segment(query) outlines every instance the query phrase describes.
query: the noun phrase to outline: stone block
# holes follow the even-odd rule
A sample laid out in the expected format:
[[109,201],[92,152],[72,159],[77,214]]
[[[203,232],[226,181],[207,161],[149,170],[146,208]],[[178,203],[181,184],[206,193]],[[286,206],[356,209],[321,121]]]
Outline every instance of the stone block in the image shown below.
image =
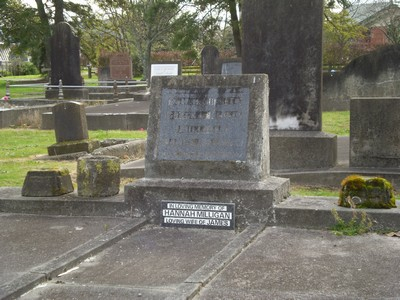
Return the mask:
[[272,211],[273,203],[278,203],[288,196],[289,192],[289,179],[274,177],[269,177],[268,180],[255,182],[254,181],[221,180],[165,179],[141,179],[125,186],[125,199],[132,208],[131,211],[135,217],[142,217],[147,216],[154,224],[160,224],[161,220],[161,200],[186,201],[201,202],[234,203],[236,207],[236,227],[240,230],[252,223],[258,223],[265,222],[272,217]]
[[282,131],[270,130],[270,146],[271,168],[273,170],[320,169],[327,169],[335,166],[337,162],[337,136],[335,135],[321,132],[303,131]]
[[58,143],[52,145],[47,148],[49,157],[50,156],[61,155],[66,154],[82,152],[92,153],[91,152],[100,147],[100,142],[96,140],[82,140],[80,141],[69,141]]
[[68,170],[34,170],[28,172],[25,178],[22,190],[22,196],[33,197],[48,197],[57,196],[73,192],[74,189],[72,183],[70,175]]
[[85,156],[78,159],[77,166],[77,176],[78,196],[85,197],[106,197],[115,195],[119,193],[120,177],[120,162],[119,158],[111,156]]
[[381,168],[400,168],[400,113],[400,98],[392,97],[394,98],[354,98],[350,100],[350,167],[356,167]]
[[384,178],[377,177],[371,178],[366,178],[356,175],[350,175],[343,180],[338,204],[345,207],[360,208],[396,208],[396,201],[394,196],[394,192],[392,184]]

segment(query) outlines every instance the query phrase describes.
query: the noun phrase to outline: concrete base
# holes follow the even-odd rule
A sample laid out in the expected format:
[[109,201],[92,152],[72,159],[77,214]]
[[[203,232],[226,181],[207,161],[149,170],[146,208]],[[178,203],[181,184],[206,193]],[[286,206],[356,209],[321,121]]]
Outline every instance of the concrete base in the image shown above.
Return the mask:
[[64,154],[80,152],[85,152],[90,153],[94,150],[100,147],[100,142],[96,140],[83,140],[79,141],[74,141],[58,143],[52,145],[48,147],[48,152],[49,156],[61,155]]
[[270,177],[264,181],[258,182],[226,180],[210,180],[168,179],[163,179],[159,178],[151,179],[141,179],[125,186],[125,201],[130,205],[133,216],[138,217],[146,217],[156,224],[160,224],[161,204],[161,200],[215,202],[224,203],[235,203],[236,207],[236,227],[240,230],[252,223],[258,223],[265,222],[272,217],[272,208],[274,203],[278,203],[284,200],[289,194],[289,180],[276,177]]
[[333,168],[337,162],[337,135],[329,134],[323,132],[305,131],[278,131],[270,130],[270,148],[271,170],[292,170],[301,169],[305,170]]

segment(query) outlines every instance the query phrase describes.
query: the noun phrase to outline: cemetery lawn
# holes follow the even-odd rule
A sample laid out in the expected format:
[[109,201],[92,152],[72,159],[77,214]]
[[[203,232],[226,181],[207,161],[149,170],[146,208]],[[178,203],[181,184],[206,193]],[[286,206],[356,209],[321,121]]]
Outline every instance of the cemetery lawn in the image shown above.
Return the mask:
[[[55,161],[37,160],[36,158],[47,154],[47,147],[55,143],[55,135],[53,130],[19,129],[0,129],[0,138],[1,142],[0,153],[0,187],[11,186],[18,187],[22,187],[27,171],[42,169],[67,168],[70,172],[73,182],[76,175],[76,161]],[[110,138],[146,138],[147,131],[107,131],[99,130],[97,131],[89,131],[89,135],[91,139],[95,139],[102,140]]]
[[323,112],[322,117],[322,130],[323,132],[335,134],[339,136],[349,136],[350,134],[350,111],[337,111],[333,112]]

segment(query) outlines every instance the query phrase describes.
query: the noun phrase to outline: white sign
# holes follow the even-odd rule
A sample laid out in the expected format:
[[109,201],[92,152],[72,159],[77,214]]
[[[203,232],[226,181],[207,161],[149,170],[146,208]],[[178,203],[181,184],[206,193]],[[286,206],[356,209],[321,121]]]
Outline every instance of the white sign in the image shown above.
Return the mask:
[[235,229],[235,204],[229,203],[216,203],[194,202],[188,202],[168,201],[166,200],[161,203],[162,207],[161,212],[162,226],[195,227],[199,228],[222,229]]
[[179,65],[177,64],[151,64],[151,77],[156,76],[178,76],[179,74]]

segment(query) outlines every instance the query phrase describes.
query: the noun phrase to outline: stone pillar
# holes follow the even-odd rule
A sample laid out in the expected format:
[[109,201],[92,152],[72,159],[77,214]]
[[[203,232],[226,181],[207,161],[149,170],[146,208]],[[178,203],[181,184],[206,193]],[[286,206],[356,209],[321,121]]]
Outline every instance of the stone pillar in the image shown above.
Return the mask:
[[85,156],[78,159],[77,168],[77,176],[78,196],[85,197],[106,197],[115,195],[119,193],[120,177],[120,162],[119,158],[111,156]]
[[[288,169],[319,168],[333,167],[336,163],[336,136],[321,134],[321,125],[322,47],[323,0],[246,0],[243,4],[243,47],[242,66],[244,74],[251,74],[266,73],[270,77],[269,126],[271,130],[271,169],[279,170]],[[312,147],[316,137],[319,142],[324,138],[324,145]],[[316,132],[314,136],[307,132]],[[284,143],[285,149],[281,151]],[[279,161],[285,162],[283,166]],[[297,142],[301,139],[301,145]],[[327,152],[327,148],[333,148]]]

